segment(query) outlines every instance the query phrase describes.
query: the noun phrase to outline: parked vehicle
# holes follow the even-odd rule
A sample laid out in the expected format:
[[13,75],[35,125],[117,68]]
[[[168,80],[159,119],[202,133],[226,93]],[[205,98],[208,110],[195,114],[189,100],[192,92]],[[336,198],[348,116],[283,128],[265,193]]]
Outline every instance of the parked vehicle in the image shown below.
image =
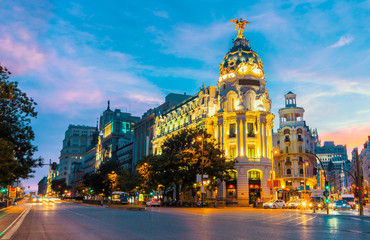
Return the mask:
[[334,201],[335,207],[334,205],[334,209],[339,210],[351,210],[351,206],[343,200],[336,200],[338,201]]
[[156,199],[152,198],[150,199],[146,202],[146,206],[149,207],[160,207],[161,205],[161,203],[159,199]]
[[277,199],[279,200],[270,200],[270,201],[263,204],[263,206],[265,209],[270,208],[275,208],[273,209],[280,208],[285,208],[285,202],[283,200]]
[[129,200],[129,194],[124,192],[123,192],[116,191],[112,193],[112,202],[115,203],[123,204],[127,204]]

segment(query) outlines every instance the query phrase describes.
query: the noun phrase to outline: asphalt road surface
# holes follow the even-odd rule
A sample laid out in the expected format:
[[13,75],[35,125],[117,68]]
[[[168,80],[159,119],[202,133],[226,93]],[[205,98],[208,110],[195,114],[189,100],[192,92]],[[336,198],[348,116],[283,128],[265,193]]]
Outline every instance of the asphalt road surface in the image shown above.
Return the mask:
[[208,208],[204,209],[198,208],[150,208],[146,211],[130,211],[58,202],[60,203],[49,203],[27,204],[32,207],[12,239],[22,240],[31,239],[41,240],[46,239],[144,239],[271,239],[321,239],[370,239],[370,218],[362,219],[355,217],[344,217],[305,215],[293,210],[272,210],[244,208],[220,208],[216,209]]

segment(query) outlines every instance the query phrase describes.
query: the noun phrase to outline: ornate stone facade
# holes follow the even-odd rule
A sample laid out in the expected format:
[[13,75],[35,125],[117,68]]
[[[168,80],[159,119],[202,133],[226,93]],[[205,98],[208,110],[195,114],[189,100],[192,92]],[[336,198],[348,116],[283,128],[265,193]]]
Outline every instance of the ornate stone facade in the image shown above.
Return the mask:
[[272,132],[274,116],[271,112],[271,101],[265,88],[266,84],[263,69],[263,63],[255,52],[250,48],[247,40],[240,34],[233,42],[233,46],[224,58],[220,66],[220,73],[217,87],[202,87],[199,92],[181,103],[168,110],[156,118],[153,142],[154,154],[161,154],[161,145],[165,138],[185,127],[203,127],[216,139],[229,161],[236,161],[234,177],[230,182],[221,183],[217,190],[217,198],[236,200],[239,205],[249,205],[258,198],[264,201],[270,199],[270,190],[267,185],[271,170],[272,147]]
[[[315,147],[318,139],[316,130],[311,130],[303,119],[304,109],[296,106],[296,94],[289,92],[285,95],[285,107],[278,110],[279,111],[280,124],[276,134],[274,134],[274,146],[279,150],[279,154],[274,156],[274,166],[276,174],[276,179],[280,181],[280,185],[279,187],[283,193],[281,197],[285,200],[289,200],[291,197],[300,195],[301,190],[310,190],[317,186],[316,173],[316,158],[310,153],[315,153]],[[303,188],[305,184],[307,188]]]

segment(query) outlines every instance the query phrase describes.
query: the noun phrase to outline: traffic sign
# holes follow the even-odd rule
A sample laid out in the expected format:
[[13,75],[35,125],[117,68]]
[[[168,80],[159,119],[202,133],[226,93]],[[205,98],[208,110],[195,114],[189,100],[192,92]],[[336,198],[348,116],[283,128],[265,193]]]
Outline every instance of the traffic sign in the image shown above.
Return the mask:
[[329,196],[329,193],[326,189],[323,193],[324,196],[327,197]]

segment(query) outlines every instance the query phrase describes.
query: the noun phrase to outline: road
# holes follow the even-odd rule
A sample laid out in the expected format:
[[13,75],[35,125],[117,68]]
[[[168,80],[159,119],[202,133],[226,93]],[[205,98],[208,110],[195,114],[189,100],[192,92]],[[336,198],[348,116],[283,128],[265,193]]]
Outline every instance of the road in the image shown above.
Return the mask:
[[26,204],[24,208],[31,204],[31,209],[13,238],[18,240],[33,239],[133,239],[275,239],[370,239],[370,218],[362,219],[354,217],[344,217],[308,215],[304,215],[294,210],[271,210],[244,208],[208,208],[204,209],[196,208],[150,208],[146,211],[131,211],[98,207],[69,203],[48,203]]

